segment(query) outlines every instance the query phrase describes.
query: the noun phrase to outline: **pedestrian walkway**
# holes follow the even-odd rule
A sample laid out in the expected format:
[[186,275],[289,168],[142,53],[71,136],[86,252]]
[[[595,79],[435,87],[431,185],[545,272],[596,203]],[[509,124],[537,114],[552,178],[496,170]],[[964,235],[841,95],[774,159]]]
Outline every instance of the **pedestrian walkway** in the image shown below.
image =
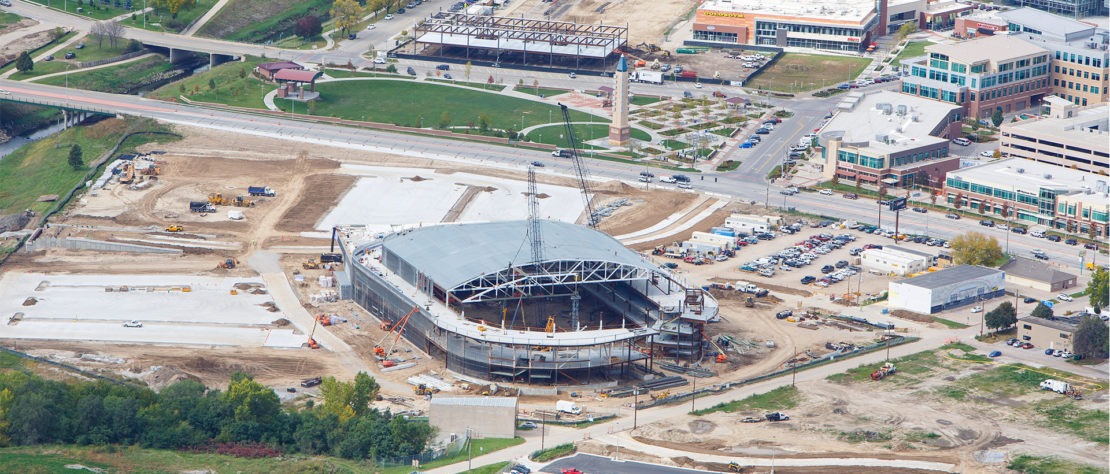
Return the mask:
[[212,18],[216,15],[228,4],[230,0],[219,0],[216,4],[211,7],[202,17],[192,23],[184,30],[180,34],[184,36],[192,36]]

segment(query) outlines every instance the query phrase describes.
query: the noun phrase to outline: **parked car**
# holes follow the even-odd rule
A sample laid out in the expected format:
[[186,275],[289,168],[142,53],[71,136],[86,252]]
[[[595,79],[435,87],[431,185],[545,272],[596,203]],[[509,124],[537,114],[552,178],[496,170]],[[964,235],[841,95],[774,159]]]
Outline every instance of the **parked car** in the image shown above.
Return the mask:
[[831,265],[824,265],[820,270],[821,273],[826,274],[833,272],[836,268]]
[[842,195],[844,198],[849,199],[855,200],[859,198],[858,194],[854,193],[846,193]]
[[1065,294],[1060,294],[1056,296],[1058,300],[1068,302],[1072,302],[1073,298],[1069,295]]
[[66,52],[64,56],[65,59],[74,59],[76,56],[77,55],[73,52]]
[[132,320],[123,323],[123,327],[134,328],[139,328],[143,327],[143,325],[141,321],[136,320]]
[[1023,349],[1032,349],[1035,347],[1032,343],[1026,342],[1019,346]]
[[834,194],[833,191],[832,191],[828,189],[822,189],[819,193],[823,195],[830,195],[830,196]]
[[1028,304],[1031,303],[1037,303],[1039,300],[1035,298],[1031,297],[1025,297],[1023,300],[1023,302]]
[[394,15],[392,14],[388,14],[383,18],[386,20],[392,20],[394,19]]
[[529,430],[533,429],[536,429],[537,427],[536,423],[530,421],[526,421],[522,423],[521,423],[519,427],[521,429]]
[[450,66],[447,64],[440,64],[436,66],[437,71],[438,70],[446,71],[450,70]]
[[982,306],[976,306],[971,309],[972,314],[973,313],[981,313],[983,310]]
[[994,358],[996,358],[1002,355],[1001,351],[997,351],[997,350],[989,353],[989,357]]
[[816,279],[815,277],[807,275],[800,280],[802,284],[809,284],[815,281]]
[[979,153],[980,158],[981,157],[988,158],[993,158],[994,156],[994,151],[983,151]]
[[959,214],[949,213],[945,215],[946,218],[955,220],[959,220],[960,218]]

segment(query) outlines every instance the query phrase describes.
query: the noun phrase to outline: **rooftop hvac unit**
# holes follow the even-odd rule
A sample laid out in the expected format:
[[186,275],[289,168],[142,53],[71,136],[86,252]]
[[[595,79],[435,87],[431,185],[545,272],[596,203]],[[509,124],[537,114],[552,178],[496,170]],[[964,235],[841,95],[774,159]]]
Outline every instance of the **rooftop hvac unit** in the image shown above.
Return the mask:
[[880,111],[885,115],[890,115],[892,111],[892,104],[888,103],[876,103],[876,109]]
[[1016,171],[1017,173],[1021,174],[1025,172],[1024,168],[1017,168]]
[[889,143],[889,135],[885,134],[876,134],[875,138],[879,141],[885,144],[885,143]]
[[1049,180],[1053,179],[1052,178],[1052,175],[1047,173],[1043,175],[1044,179]]
[[896,109],[897,113],[897,115],[902,116],[906,115],[908,111],[908,107],[907,106],[903,104],[904,105],[898,105]]

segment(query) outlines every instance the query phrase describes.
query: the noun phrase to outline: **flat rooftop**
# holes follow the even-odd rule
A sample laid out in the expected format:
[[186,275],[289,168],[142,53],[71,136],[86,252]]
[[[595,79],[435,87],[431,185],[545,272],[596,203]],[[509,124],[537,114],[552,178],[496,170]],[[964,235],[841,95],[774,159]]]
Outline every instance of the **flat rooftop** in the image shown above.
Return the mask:
[[899,283],[906,284],[922,288],[935,289],[944,287],[955,283],[959,283],[994,274],[1003,273],[999,270],[980,266],[964,265],[960,265],[935,272],[900,281]]
[[832,132],[842,133],[845,145],[870,148],[880,154],[889,154],[947,141],[946,139],[930,136],[931,132],[946,119],[952,111],[961,108],[956,105],[889,91],[880,91],[871,93],[852,93],[837,105],[838,112],[821,130],[821,134]]
[[868,0],[815,0],[803,2],[785,2],[777,0],[708,0],[698,10],[705,10],[748,13],[755,16],[765,15],[797,17],[799,22],[808,22],[819,23],[823,21],[862,22],[875,14],[875,2]]
[[1100,150],[1104,152],[1110,152],[1110,105],[1102,104],[1077,109],[1072,117],[1062,118],[1056,118],[1047,116],[1037,117],[1002,125],[1002,131],[1020,135],[1035,135],[1040,138],[1050,138],[1057,139],[1065,137],[1069,145],[1084,146],[1094,150]]
[[964,64],[973,64],[986,61],[992,64],[990,73],[996,70],[999,63],[1031,55],[1047,53],[1047,50],[1025,41],[1015,36],[1001,34],[982,37],[969,41],[951,44],[945,43],[937,43],[926,47],[926,53],[938,53],[946,55],[953,61]]
[[1074,38],[1078,35],[1085,38],[1093,34],[1096,27],[1090,24],[1030,7],[1025,7],[1012,10],[999,12],[997,16],[1003,18],[1008,22],[1017,24],[1040,31],[1042,36],[1061,40]]
[[947,177],[963,179],[963,181],[984,184],[1005,189],[1010,188],[1034,193],[1039,188],[1062,189],[1078,191],[1085,185],[1093,188],[1099,179],[1106,181],[1107,178],[1090,173],[1054,165],[1016,158],[1010,158],[948,172]]

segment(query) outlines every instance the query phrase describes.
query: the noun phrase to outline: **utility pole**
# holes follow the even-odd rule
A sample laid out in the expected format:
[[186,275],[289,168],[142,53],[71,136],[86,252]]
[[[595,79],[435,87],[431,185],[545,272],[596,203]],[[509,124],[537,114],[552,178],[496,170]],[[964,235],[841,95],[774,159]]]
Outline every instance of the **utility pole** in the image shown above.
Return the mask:
[[468,426],[466,429],[467,438],[468,452],[468,471],[472,469],[472,437],[470,433],[470,429]]
[[634,421],[633,429],[634,431],[637,427],[638,403],[638,393],[641,387],[637,386],[634,389]]
[[545,441],[546,425],[546,411],[541,414],[541,452],[544,448]]
[[795,346],[794,356],[794,360],[791,361],[792,367],[792,372],[791,387],[795,387],[796,378],[797,358],[798,353],[797,351],[797,347]]
[[691,379],[692,381],[691,406],[691,413],[695,412],[694,404],[696,397],[696,377],[695,377]]

